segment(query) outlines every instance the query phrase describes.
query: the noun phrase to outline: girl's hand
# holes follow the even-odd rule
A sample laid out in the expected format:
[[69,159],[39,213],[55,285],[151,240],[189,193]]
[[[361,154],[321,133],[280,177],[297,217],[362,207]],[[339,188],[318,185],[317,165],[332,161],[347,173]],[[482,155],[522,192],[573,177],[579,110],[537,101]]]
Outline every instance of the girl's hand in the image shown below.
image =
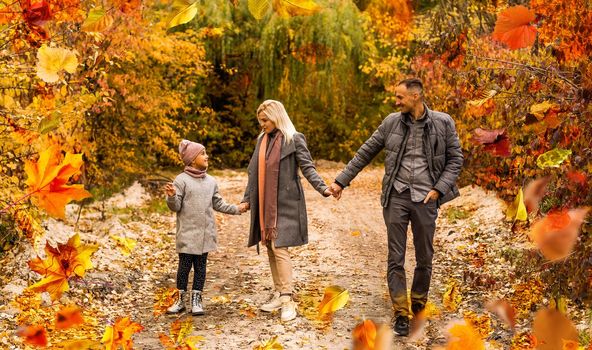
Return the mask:
[[167,183],[165,186],[165,194],[170,197],[174,196],[176,193],[173,183]]
[[241,213],[243,213],[249,210],[250,206],[248,202],[243,202],[238,205],[239,211]]
[[331,196],[332,194],[333,196],[333,189],[330,187],[329,187],[324,191],[324,195],[327,197]]

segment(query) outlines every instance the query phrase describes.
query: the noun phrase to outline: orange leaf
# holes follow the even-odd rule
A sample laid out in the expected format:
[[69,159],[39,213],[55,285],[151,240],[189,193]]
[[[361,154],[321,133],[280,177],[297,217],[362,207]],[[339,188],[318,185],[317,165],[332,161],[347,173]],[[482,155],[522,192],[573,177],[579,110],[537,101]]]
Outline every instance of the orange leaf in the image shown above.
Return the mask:
[[84,323],[81,312],[81,309],[74,305],[68,306],[62,308],[57,312],[56,317],[56,329],[64,329],[72,327]]
[[468,349],[475,350],[485,350],[485,345],[479,334],[472,326],[465,323],[455,323],[448,331],[450,336],[447,345],[446,350],[464,350]]
[[580,171],[572,170],[567,173],[567,178],[572,182],[580,185],[583,186],[586,184],[586,180],[587,178],[586,173]]
[[563,259],[572,252],[576,242],[580,227],[590,208],[584,207],[567,211],[553,212],[548,214],[547,216],[533,224],[529,236],[547,259],[552,260]]
[[43,347],[47,346],[48,341],[47,340],[47,333],[46,329],[42,326],[38,325],[33,326],[19,327],[16,332],[18,336],[22,337],[26,343],[33,345]]
[[82,158],[82,154],[71,154],[67,153],[62,162],[58,164],[58,159],[60,152],[56,146],[52,146],[41,153],[37,162],[26,162],[25,167],[25,171],[28,177],[25,183],[29,186],[31,195],[36,198],[38,206],[46,210],[50,215],[61,218],[65,218],[65,205],[72,200],[79,200],[92,196],[89,192],[85,190],[83,185],[66,185],[71,177],[79,172],[83,163]]
[[142,331],[143,327],[139,324],[131,321],[129,317],[126,317],[117,319],[114,325],[108,325],[106,328],[101,342],[106,344],[105,345],[106,350],[116,350],[121,346],[125,350],[133,348],[132,334]]
[[520,5],[508,8],[499,14],[492,37],[494,39],[504,43],[511,49],[516,49],[531,46],[535,40],[537,31],[535,27],[530,24],[535,18],[535,13],[524,6]]
[[376,326],[372,320],[365,320],[356,326],[352,332],[353,341],[354,347],[353,345],[354,350],[370,350],[374,349],[375,342],[376,338]]
[[562,349],[565,340],[578,341],[578,333],[572,322],[563,314],[557,310],[549,309],[543,309],[536,313],[533,325],[533,333],[537,340],[538,345],[536,349],[547,350]]
[[93,268],[90,257],[99,247],[92,245],[81,245],[79,235],[75,233],[66,244],[59,244],[56,249],[47,244],[45,250],[47,257],[44,261],[38,257],[28,262],[30,269],[43,275],[43,279],[28,288],[37,292],[45,291],[49,292],[53,300],[59,299],[62,293],[69,289],[67,280],[71,277],[75,275],[83,278],[87,269]]

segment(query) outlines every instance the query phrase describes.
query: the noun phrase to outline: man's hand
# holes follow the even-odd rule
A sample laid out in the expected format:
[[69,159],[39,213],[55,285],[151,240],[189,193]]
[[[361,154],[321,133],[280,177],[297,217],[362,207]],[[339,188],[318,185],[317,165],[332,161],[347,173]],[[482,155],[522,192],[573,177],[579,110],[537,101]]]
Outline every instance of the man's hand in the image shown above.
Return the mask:
[[165,194],[170,197],[174,196],[176,193],[173,183],[167,183],[165,186]]
[[333,195],[338,201],[341,197],[343,188],[341,186],[334,182],[335,183],[332,183],[330,187]]
[[243,213],[249,210],[250,208],[250,204],[247,202],[243,202],[238,205],[239,211],[241,213]]
[[440,195],[438,191],[436,190],[431,190],[427,195],[424,200],[423,203],[426,204],[430,201],[435,201],[439,199]]

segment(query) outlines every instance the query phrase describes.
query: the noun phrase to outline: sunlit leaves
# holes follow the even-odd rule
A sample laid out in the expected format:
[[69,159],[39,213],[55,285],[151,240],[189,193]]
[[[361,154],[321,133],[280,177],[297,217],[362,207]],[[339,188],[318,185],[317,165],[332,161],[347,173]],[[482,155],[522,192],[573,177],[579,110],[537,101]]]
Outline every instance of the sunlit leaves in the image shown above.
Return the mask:
[[124,350],[133,349],[133,343],[132,336],[136,333],[142,331],[143,327],[139,324],[131,321],[129,317],[125,317],[121,318],[118,318],[114,324],[106,326],[101,342],[105,344],[105,350],[116,350],[121,346]]
[[284,349],[282,345],[278,342],[277,338],[279,337],[275,336],[270,339],[264,343],[262,343],[253,347],[253,350],[282,350]]
[[557,310],[547,309],[543,309],[536,313],[533,325],[533,334],[537,341],[537,349],[546,350],[551,350],[562,349],[564,344],[563,340],[570,341],[578,341],[578,332],[570,320],[563,314]]
[[537,166],[542,169],[549,167],[557,167],[567,159],[568,159],[572,152],[573,151],[569,150],[556,148],[539,156],[536,161]]
[[522,188],[520,188],[518,193],[515,198],[512,204],[507,208],[506,215],[506,220],[517,221],[526,221],[528,217],[527,209],[524,203],[524,196]]
[[493,39],[503,42],[511,49],[517,49],[531,46],[534,42],[536,37],[536,29],[531,23],[535,20],[535,16],[534,12],[523,6],[519,5],[519,6],[510,7],[500,13],[496,22],[494,31],[492,35]]
[[545,101],[540,103],[532,105],[530,108],[530,113],[537,117],[540,120],[544,118],[547,112],[551,109],[557,109],[558,105],[549,101]]
[[70,305],[72,306],[67,306],[63,307],[57,312],[56,317],[55,326],[56,324],[56,329],[65,329],[79,325],[85,323],[83,318],[81,309],[74,305]]
[[26,183],[29,186],[31,195],[36,198],[37,205],[46,210],[50,215],[62,218],[65,218],[65,205],[72,200],[79,200],[91,196],[91,194],[85,190],[83,185],[67,185],[69,179],[80,171],[80,167],[83,165],[82,154],[71,154],[67,153],[61,163],[57,163],[60,152],[56,146],[52,146],[41,152],[37,162],[27,162],[25,165],[25,171],[28,176]]
[[101,32],[109,28],[113,24],[114,20],[113,16],[106,12],[104,8],[97,7],[90,10],[86,19],[82,25],[81,29],[87,32]]
[[44,326],[38,325],[28,326],[19,327],[17,331],[17,335],[23,338],[26,343],[40,347],[45,347],[48,343],[47,336],[47,332]]
[[45,277],[41,280],[28,288],[37,292],[48,291],[53,300],[59,299],[62,293],[69,290],[68,279],[74,276],[84,277],[86,270],[94,268],[89,257],[97,250],[98,246],[81,244],[78,234],[76,234],[70,238],[66,244],[59,244],[56,249],[47,243],[45,250],[47,258],[43,260],[37,257],[28,263],[30,268]]
[[345,289],[341,287],[337,286],[330,286],[325,289],[323,298],[321,302],[318,307],[319,313],[321,316],[326,314],[330,314],[344,307],[347,303],[349,299],[349,292]]
[[136,246],[137,242],[135,239],[113,235],[109,236],[115,241],[118,247],[125,256],[129,256],[134,248]]
[[205,338],[200,336],[189,336],[193,330],[193,321],[190,317],[188,318],[175,320],[171,325],[170,336],[163,333],[159,334],[159,339],[163,345],[168,350],[197,350],[196,343],[199,341],[205,340]]
[[529,237],[537,246],[545,257],[550,260],[554,260],[563,259],[572,252],[576,242],[580,228],[590,208],[580,208],[567,211],[567,210],[552,212],[542,219],[534,223],[529,233]]
[[193,2],[189,0],[175,0],[174,4],[176,8],[176,12],[173,13],[167,24],[167,28],[172,28],[179,25],[187,23],[193,19],[196,15],[198,11],[198,2],[196,1]]
[[157,290],[154,297],[155,301],[153,311],[154,317],[165,313],[168,307],[170,307],[175,301],[179,291],[175,288],[163,288],[158,290]]
[[478,107],[481,106],[492,98],[497,94],[497,90],[492,89],[482,94],[479,99],[468,101],[467,104]]
[[62,70],[72,74],[75,72],[78,65],[78,60],[75,52],[68,49],[54,47],[50,47],[46,45],[42,45],[37,52],[37,76],[46,82],[51,83],[59,81],[59,74]]

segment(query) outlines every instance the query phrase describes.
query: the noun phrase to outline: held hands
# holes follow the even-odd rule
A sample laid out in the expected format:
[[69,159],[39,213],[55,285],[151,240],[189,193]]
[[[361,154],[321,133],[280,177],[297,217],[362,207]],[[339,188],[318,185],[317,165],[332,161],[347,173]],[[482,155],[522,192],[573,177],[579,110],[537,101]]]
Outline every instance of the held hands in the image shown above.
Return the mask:
[[423,203],[426,204],[430,201],[434,201],[438,200],[440,196],[439,192],[435,190],[431,190],[427,195],[424,200]]
[[164,190],[166,195],[170,197],[174,196],[176,193],[173,183],[167,183],[165,186]]
[[338,201],[341,197],[343,189],[341,186],[334,182],[334,183],[331,184],[328,190],[329,191],[332,193],[333,197],[335,197]]
[[248,202],[243,202],[238,205],[239,211],[241,214],[249,210],[250,208],[250,206]]

